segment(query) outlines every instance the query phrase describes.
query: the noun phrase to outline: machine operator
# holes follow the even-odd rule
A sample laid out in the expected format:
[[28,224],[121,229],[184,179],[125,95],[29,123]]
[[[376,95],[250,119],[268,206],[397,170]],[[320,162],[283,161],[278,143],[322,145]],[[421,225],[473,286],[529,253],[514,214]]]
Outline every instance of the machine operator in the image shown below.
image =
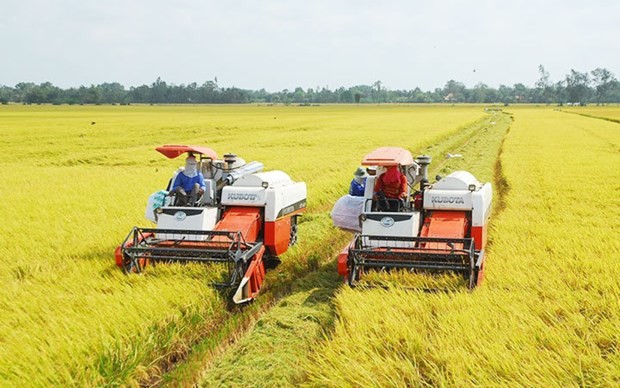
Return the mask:
[[404,174],[400,170],[399,166],[389,166],[386,171],[377,178],[375,183],[373,200],[378,201],[379,210],[395,212],[399,210],[400,205],[407,195],[407,180]]
[[205,193],[205,184],[203,174],[199,171],[197,171],[197,162],[194,156],[190,154],[186,159],[184,171],[178,174],[173,184],[171,194],[176,196],[175,206],[194,206],[198,200]]

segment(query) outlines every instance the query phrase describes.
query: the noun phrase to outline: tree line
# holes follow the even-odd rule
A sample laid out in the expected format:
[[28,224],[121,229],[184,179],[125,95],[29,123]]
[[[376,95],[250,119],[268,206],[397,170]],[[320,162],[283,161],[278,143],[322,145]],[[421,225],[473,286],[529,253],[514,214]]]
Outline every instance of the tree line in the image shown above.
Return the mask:
[[229,104],[256,103],[310,104],[327,103],[496,103],[588,104],[620,103],[620,83],[612,72],[604,68],[597,68],[589,72],[572,71],[559,81],[551,82],[549,74],[541,64],[538,69],[539,78],[532,87],[519,83],[510,86],[504,85],[494,88],[481,82],[470,89],[461,82],[450,80],[442,88],[426,91],[417,88],[410,90],[392,90],[385,88],[380,80],[368,85],[361,85],[345,88],[330,89],[326,87],[285,89],[277,92],[269,92],[264,89],[250,90],[233,87],[219,87],[216,78],[199,85],[195,83],[176,85],[167,83],[159,78],[153,84],[127,88],[117,82],[63,89],[48,82],[40,83],[22,82],[12,87],[0,85],[0,103],[49,104],[129,104],[133,103],[152,104],[222,103]]

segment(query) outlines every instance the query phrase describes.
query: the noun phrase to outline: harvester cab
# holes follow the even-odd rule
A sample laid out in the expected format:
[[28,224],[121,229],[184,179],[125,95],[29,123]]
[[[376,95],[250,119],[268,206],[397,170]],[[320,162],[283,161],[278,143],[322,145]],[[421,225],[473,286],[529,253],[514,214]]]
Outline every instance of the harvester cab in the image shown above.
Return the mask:
[[[338,256],[338,272],[354,287],[367,271],[397,269],[415,271],[444,272],[449,271],[459,273],[465,278],[470,289],[479,285],[483,278],[487,226],[492,202],[492,188],[490,183],[481,184],[471,173],[463,171],[454,172],[432,184],[427,180],[428,167],[431,162],[431,156],[419,156],[414,160],[410,152],[399,147],[382,147],[363,157],[362,165],[377,166],[377,175],[368,177],[359,222],[360,228],[351,242]],[[386,168],[397,165],[407,178],[409,191],[407,198],[398,207],[390,206],[391,211],[381,211],[380,201],[386,200],[378,197],[374,191],[376,179]],[[419,183],[419,190],[414,189]]]
[[196,262],[226,266],[226,281],[215,286],[235,289],[232,300],[237,304],[250,301],[259,293],[265,274],[265,263],[268,258],[276,258],[297,242],[297,219],[305,211],[307,190],[304,182],[295,182],[283,171],[262,172],[263,164],[259,162],[247,162],[233,154],[228,154],[220,161],[216,152],[206,147],[178,145],[165,145],[155,149],[165,156],[172,159],[184,154],[193,155],[197,161],[197,170],[203,173],[205,186],[204,193],[195,202],[177,206],[172,190],[176,177],[184,171],[181,167],[174,173],[166,189],[155,192],[148,198],[145,216],[157,225],[153,228],[134,227],[115,252],[116,263],[126,273],[139,273],[149,264],[160,262]]

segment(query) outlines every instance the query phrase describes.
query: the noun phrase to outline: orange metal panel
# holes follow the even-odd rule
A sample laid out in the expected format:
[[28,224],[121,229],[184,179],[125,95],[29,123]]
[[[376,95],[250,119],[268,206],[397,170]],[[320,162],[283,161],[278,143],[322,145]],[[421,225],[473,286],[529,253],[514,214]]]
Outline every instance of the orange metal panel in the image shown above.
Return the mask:
[[269,249],[272,255],[277,256],[285,252],[288,248],[290,240],[291,217],[285,217],[272,222],[265,222],[265,235],[264,233],[265,244]]
[[114,254],[115,256],[115,262],[118,267],[122,267],[123,265],[123,261],[121,249],[122,249],[121,246],[118,246],[115,250]]
[[215,230],[222,231],[240,231],[242,234],[246,242],[257,242],[261,227],[261,208],[245,207],[232,207],[227,209],[222,218],[215,227]]
[[207,147],[200,146],[172,145],[166,145],[155,148],[157,151],[161,153],[168,158],[172,159],[177,157],[187,152],[190,152],[204,155],[214,160],[218,158],[217,153],[213,150]]
[[411,154],[408,150],[398,147],[380,147],[365,156],[362,161],[362,165],[381,166],[409,165],[413,164],[413,158]]
[[[466,212],[456,211],[433,211],[425,220],[420,235],[422,237],[447,238],[464,238],[467,234],[468,224]],[[451,249],[446,243],[426,243],[425,248],[443,249]],[[455,244],[455,249],[462,249],[462,244]]]
[[481,250],[485,249],[486,245],[487,235],[487,225],[485,225],[481,227],[480,226],[476,226],[472,227],[471,236],[474,240],[475,249],[477,250]]
[[353,245],[353,241],[351,241],[338,255],[338,261],[337,266],[339,275],[347,277],[348,275],[348,270],[347,266],[348,262],[348,257],[349,251],[352,247]]
[[265,247],[263,245],[258,252],[254,255],[252,260],[244,276],[246,278],[248,278],[248,282],[244,291],[246,297],[252,298],[256,297],[260,290],[265,276],[265,271],[263,257],[265,251]]

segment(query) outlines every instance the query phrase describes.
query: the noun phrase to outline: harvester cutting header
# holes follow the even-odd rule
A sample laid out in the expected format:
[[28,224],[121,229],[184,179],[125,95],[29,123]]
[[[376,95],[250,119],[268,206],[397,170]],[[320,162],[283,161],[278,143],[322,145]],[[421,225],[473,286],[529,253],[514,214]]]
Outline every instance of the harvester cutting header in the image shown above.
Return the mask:
[[227,154],[220,160],[216,152],[208,147],[177,145],[165,145],[155,149],[170,159],[187,154],[186,166],[177,170],[173,175],[166,189],[152,194],[148,200],[145,217],[157,224],[156,228],[146,228],[134,227],[120,246],[115,251],[116,262],[126,273],[139,272],[149,263],[162,262],[196,262],[225,265],[228,271],[227,281],[216,286],[236,288],[233,297],[234,303],[242,303],[253,299],[259,293],[265,274],[265,261],[269,258],[275,259],[297,241],[297,219],[306,209],[306,185],[302,182],[295,182],[283,171],[262,172],[263,164],[255,161],[248,163],[233,154]]
[[[365,166],[376,166],[377,174],[366,178],[365,191],[362,197],[345,196],[338,201],[332,212],[332,217],[336,226],[357,232],[353,240],[338,256],[338,273],[345,277],[351,286],[355,286],[366,271],[401,269],[415,271],[443,272],[448,271],[459,273],[466,279],[469,289],[478,286],[483,278],[487,228],[492,202],[492,188],[490,183],[481,183],[470,173],[463,171],[454,172],[432,184],[428,181],[427,170],[431,160],[431,156],[419,156],[414,160],[410,152],[399,147],[382,147],[366,155],[361,162]],[[419,191],[413,188],[419,183]],[[387,181],[391,187],[385,188]],[[350,209],[358,210],[357,214]]]

